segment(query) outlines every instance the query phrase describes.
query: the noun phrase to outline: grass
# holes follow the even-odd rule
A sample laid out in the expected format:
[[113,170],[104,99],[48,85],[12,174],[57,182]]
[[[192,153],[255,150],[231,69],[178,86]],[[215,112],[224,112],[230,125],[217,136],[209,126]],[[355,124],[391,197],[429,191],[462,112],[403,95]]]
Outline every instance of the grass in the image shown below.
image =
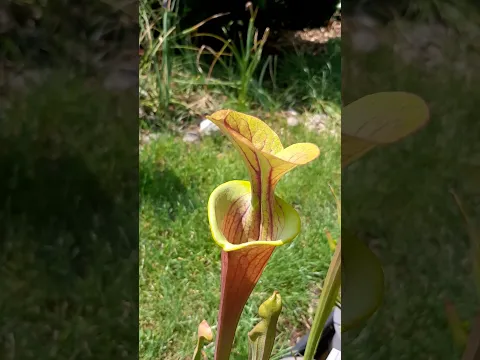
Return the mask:
[[[238,81],[234,71],[227,72],[217,65],[211,77],[207,79],[208,61],[203,74],[196,71],[196,58],[193,53],[172,56],[171,99],[168,108],[161,107],[157,100],[159,92],[156,83],[157,77],[154,72],[141,73],[140,88],[141,105],[146,115],[141,118],[143,127],[159,129],[163,131],[171,130],[175,131],[191,124],[198,118],[223,106],[246,112],[251,110],[265,112],[276,112],[289,109],[294,109],[301,113],[307,112],[331,114],[329,109],[334,109],[334,113],[338,114],[340,109],[341,68],[340,41],[336,39],[328,42],[326,54],[314,55],[302,53],[284,53],[277,56],[276,60],[270,60],[276,64],[276,71],[272,72],[275,82],[270,77],[268,67],[260,83],[261,74],[256,74],[251,78],[246,103],[239,102],[235,85]],[[196,106],[200,99],[208,105]]]
[[[194,350],[197,325],[205,318],[215,328],[219,302],[220,278],[220,251],[210,236],[206,208],[209,195],[216,186],[233,179],[245,179],[247,175],[240,158],[229,142],[221,135],[205,139],[198,145],[186,144],[169,134],[165,134],[146,147],[140,154],[140,247],[141,253],[140,276],[140,355],[142,360],[173,360],[190,358]],[[320,135],[310,132],[302,126],[287,130],[278,120],[272,124],[285,145],[305,141],[316,143],[321,149],[321,156],[311,164],[296,169],[279,183],[277,194],[295,206],[301,215],[303,231],[292,244],[276,250],[244,310],[237,333],[231,359],[247,359],[247,333],[259,320],[257,313],[258,306],[276,289],[280,292],[285,305],[279,321],[279,331],[274,354],[288,347],[294,330],[305,332],[306,321],[311,318],[308,309],[318,295],[318,288],[326,273],[331,254],[324,231],[328,228],[338,235],[335,201],[327,184],[338,187],[340,145],[336,137],[326,133]],[[210,359],[213,355],[213,343],[206,350]]]
[[[478,221],[480,214],[478,210],[480,202],[478,181],[471,183],[479,165],[478,161],[479,147],[476,138],[480,131],[477,106],[474,100],[478,98],[478,74],[472,80],[453,74],[448,56],[442,66],[429,72],[422,69],[420,64],[405,67],[387,46],[365,56],[350,53],[344,46],[344,98],[346,104],[366,94],[378,91],[395,90],[409,91],[424,97],[430,108],[430,123],[416,134],[396,144],[375,149],[358,162],[342,173],[342,192],[343,226],[348,226],[359,234],[377,253],[384,266],[386,289],[384,304],[360,334],[345,337],[343,355],[357,359],[449,359],[460,358],[460,351],[455,348],[443,307],[443,300],[449,299],[459,306],[462,319],[472,319],[478,310],[469,257],[469,240],[461,215],[449,191],[454,187],[476,212],[473,216]],[[357,67],[356,75],[349,71],[352,65]],[[467,163],[478,164],[474,167],[465,168]]]
[[293,108],[304,108],[316,111],[324,110],[326,104],[341,104],[341,44],[340,39],[335,39],[326,43],[326,49],[325,54],[318,55],[314,55],[302,53],[285,53],[282,57],[279,66],[277,80],[282,91],[277,96],[278,101]]
[[[217,34],[203,33],[201,24],[187,29],[180,29],[177,14],[179,3],[173,1],[170,9],[154,9],[152,0],[142,0],[141,5],[141,38],[140,45],[144,48],[140,69],[140,91],[141,107],[145,114],[142,118],[142,126],[163,130],[177,130],[189,125],[198,117],[202,116],[212,110],[195,106],[198,95],[203,96],[210,102],[240,111],[258,110],[269,111],[277,111],[292,108],[301,111],[321,111],[325,105],[331,106],[340,104],[340,72],[341,68],[340,43],[338,39],[333,40],[328,44],[326,53],[314,56],[302,53],[288,53],[263,55],[268,34],[257,33],[254,23],[255,13],[250,7],[251,17],[247,33],[242,36],[235,34]],[[213,39],[218,42],[218,49],[202,45],[204,41]],[[213,14],[202,23],[210,21],[220,21],[221,14]],[[240,37],[240,42],[232,40]]]

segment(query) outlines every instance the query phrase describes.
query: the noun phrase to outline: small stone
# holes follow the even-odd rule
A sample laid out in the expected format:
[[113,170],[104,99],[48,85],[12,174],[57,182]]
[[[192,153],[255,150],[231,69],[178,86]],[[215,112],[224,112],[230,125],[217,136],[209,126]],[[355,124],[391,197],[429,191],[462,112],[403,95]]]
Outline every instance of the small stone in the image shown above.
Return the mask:
[[160,138],[160,134],[158,133],[153,133],[149,134],[149,139],[150,143],[151,141],[155,141],[159,139]]
[[325,125],[321,123],[317,124],[313,124],[311,123],[307,126],[309,130],[315,130],[319,132],[325,131],[326,127]]
[[325,114],[315,114],[309,119],[309,123],[311,123],[315,125],[325,125],[326,121],[328,120],[328,116]]
[[194,131],[187,131],[184,136],[183,139],[184,142],[191,143],[196,143],[200,141],[200,135],[198,132]]
[[287,116],[287,125],[293,127],[298,125],[299,123],[299,121],[297,117],[293,116],[289,116],[288,118]]
[[325,131],[327,128],[326,123],[329,117],[325,114],[316,114],[308,118],[308,119],[306,123],[307,128],[310,130],[315,130],[319,132]]
[[204,119],[200,124],[199,129],[200,127],[200,133],[203,135],[207,135],[207,136],[212,134],[215,132],[219,131],[219,127],[216,125],[211,121],[207,119]]
[[142,133],[140,134],[140,138],[139,140],[141,145],[145,145],[153,141],[155,141],[159,139],[160,135],[159,133]]

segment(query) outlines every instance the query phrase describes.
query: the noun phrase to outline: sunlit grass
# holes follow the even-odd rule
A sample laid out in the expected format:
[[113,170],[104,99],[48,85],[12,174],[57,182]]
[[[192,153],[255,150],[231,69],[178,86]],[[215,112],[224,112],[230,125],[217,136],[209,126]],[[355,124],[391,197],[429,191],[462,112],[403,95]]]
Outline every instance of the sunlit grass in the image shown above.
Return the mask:
[[[220,251],[210,237],[206,208],[209,195],[216,186],[233,179],[246,179],[247,174],[239,157],[231,145],[221,135],[206,139],[199,145],[188,145],[178,139],[165,135],[145,148],[141,155],[140,176],[141,188],[140,243],[141,255],[140,278],[140,352],[142,360],[159,359],[184,359],[192,354],[195,344],[195,332],[200,321],[206,319],[212,326],[216,325],[220,291]],[[274,353],[287,347],[294,330],[306,331],[305,322],[312,319],[308,310],[326,272],[331,254],[324,232],[327,228],[338,234],[335,202],[328,185],[338,186],[340,143],[331,135],[310,133],[302,126],[290,131],[274,124],[284,144],[306,141],[316,143],[322,151],[320,157],[311,164],[296,169],[286,176],[279,185],[277,193],[296,207],[302,218],[303,231],[293,243],[279,249],[275,252],[245,308],[238,330],[232,359],[247,359],[247,332],[257,323],[257,308],[275,289],[281,293],[284,306],[279,322],[278,340]],[[213,343],[207,347],[208,357],[213,357]]]

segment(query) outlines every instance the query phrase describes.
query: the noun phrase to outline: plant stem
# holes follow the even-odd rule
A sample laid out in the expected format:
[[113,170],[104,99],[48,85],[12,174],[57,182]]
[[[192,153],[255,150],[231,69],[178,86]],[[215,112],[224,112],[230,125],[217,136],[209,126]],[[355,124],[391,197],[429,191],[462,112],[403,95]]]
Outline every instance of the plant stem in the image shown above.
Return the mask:
[[325,279],[323,290],[320,296],[319,302],[314,319],[311,331],[309,336],[305,353],[304,360],[313,360],[322,332],[327,319],[335,305],[340,287],[341,279],[341,243],[340,239],[337,245]]

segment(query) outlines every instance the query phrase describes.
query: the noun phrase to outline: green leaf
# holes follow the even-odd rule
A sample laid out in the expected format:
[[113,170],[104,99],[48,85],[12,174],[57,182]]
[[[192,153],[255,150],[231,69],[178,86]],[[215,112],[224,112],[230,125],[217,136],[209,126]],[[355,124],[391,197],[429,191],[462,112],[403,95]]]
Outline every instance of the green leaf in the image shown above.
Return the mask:
[[270,356],[273,349],[276,333],[276,326],[282,307],[282,303],[280,295],[276,290],[272,296],[265,301],[259,308],[259,316],[263,319],[248,333],[249,341],[249,353],[248,360],[266,360],[270,359]]

